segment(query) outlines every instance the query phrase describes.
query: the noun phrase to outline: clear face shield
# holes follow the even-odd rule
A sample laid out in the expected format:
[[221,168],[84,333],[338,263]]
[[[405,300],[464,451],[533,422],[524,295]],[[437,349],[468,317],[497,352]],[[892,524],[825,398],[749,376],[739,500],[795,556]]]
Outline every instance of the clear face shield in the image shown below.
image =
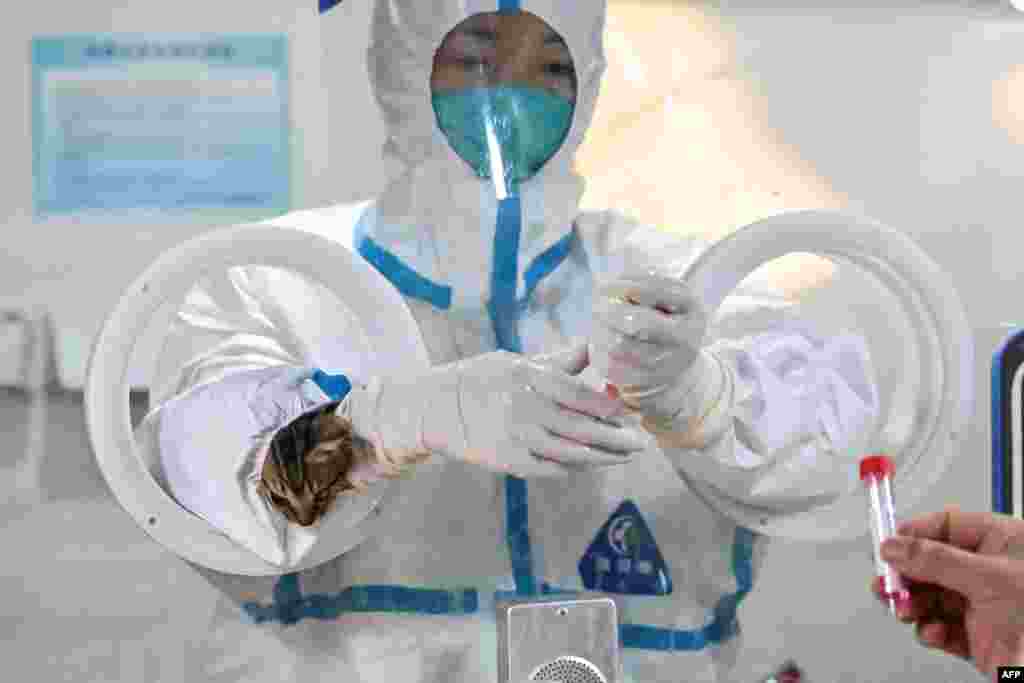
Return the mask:
[[566,41],[541,19],[526,11],[477,14],[463,21],[448,33],[435,55],[431,79],[432,103],[438,125],[454,151],[472,170],[477,177],[492,182],[498,200],[517,195],[521,184],[537,174],[561,147],[571,129],[577,94],[577,80],[575,66]]
[[[432,365],[418,323],[398,289],[332,232],[343,219],[333,215],[323,234],[263,224],[212,232],[163,254],[129,287],[105,323],[92,354],[86,400],[90,435],[101,470],[121,505],[156,542],[195,565],[228,575],[274,577],[282,570],[176,500],[157,459],[158,435],[135,428],[128,411],[131,360],[148,330],[162,347],[150,393],[150,410],[158,409],[189,388],[225,377],[232,371],[275,365],[307,365],[363,383],[379,373],[415,375]],[[808,293],[799,303],[808,318],[836,320],[831,332],[847,327],[864,334],[879,382],[880,424],[840,458],[826,459],[815,473],[794,466],[773,482],[781,497],[817,485],[822,505],[769,519],[742,509],[727,512],[753,531],[798,540],[834,541],[864,534],[866,526],[856,473],[856,459],[866,451],[884,450],[896,460],[897,516],[922,497],[960,448],[971,410],[973,348],[957,295],[940,269],[902,235],[861,219],[830,212],[806,212],[779,216],[738,231],[679,272],[715,311],[748,275],[767,262],[797,252],[819,254],[864,275],[837,281],[851,303],[840,309],[833,298]],[[447,33],[434,55],[430,80],[432,115],[467,177],[500,201],[525,197],[507,234],[499,210],[494,245],[522,229],[525,245],[542,217],[560,231],[571,229],[576,203],[552,201],[556,191],[538,193],[540,208],[530,205],[531,182],[550,169],[570,134],[580,97],[580,116],[588,107],[567,41],[537,16],[522,11],[474,14]],[[575,604],[552,597],[549,601],[503,605],[499,617],[502,673],[512,680],[617,680],[592,676],[590,665],[568,655],[578,653],[602,671],[616,671],[616,606],[607,599]],[[387,534],[387,506],[399,489],[389,485],[367,496],[353,497],[322,520],[318,541],[295,572],[326,564],[375,534]],[[462,244],[481,231],[481,215],[443,202],[443,238],[460,247],[455,260],[474,281],[488,281],[480,267],[493,253],[501,305],[517,310],[516,271],[529,272],[535,253],[508,267],[490,243]],[[244,430],[215,418],[196,423],[224,436],[216,456],[228,453]],[[243,466],[224,459],[225,467],[207,479],[232,484]],[[392,214],[420,219],[426,211],[402,204]],[[723,336],[741,337],[757,330],[716,330]],[[442,276],[457,270],[439,257]],[[345,524],[346,517],[367,520],[357,527]],[[696,495],[713,495],[707,486],[696,485]],[[235,492],[238,511],[250,503]],[[400,228],[384,224],[382,239]],[[423,242],[401,256],[414,259]],[[442,192],[408,192],[417,199]],[[471,182],[469,202],[481,199]],[[404,234],[422,235],[418,222]],[[288,407],[267,404],[265,414]],[[549,246],[535,238],[540,253]]]

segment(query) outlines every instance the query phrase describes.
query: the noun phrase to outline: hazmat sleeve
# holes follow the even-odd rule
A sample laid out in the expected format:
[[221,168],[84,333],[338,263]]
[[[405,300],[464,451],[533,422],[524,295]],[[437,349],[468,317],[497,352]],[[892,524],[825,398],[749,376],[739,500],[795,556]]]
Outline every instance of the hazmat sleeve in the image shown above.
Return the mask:
[[206,275],[172,313],[150,390],[150,410],[137,431],[137,438],[162,486],[178,503],[266,561],[285,570],[298,566],[325,533],[345,533],[358,543],[360,524],[368,517],[388,482],[377,482],[361,495],[340,495],[317,525],[303,527],[291,522],[268,501],[258,482],[272,437],[298,417],[342,400],[353,383],[366,376],[372,364],[372,346],[349,308],[325,288],[289,271],[262,266],[240,266]]
[[[749,527],[775,515],[788,515],[830,503],[849,486],[853,464],[870,442],[879,416],[878,390],[865,336],[841,317],[829,313],[844,311],[845,297],[839,289],[820,284],[808,297],[814,305],[780,295],[770,282],[746,281],[713,313],[705,343],[703,360],[709,367],[706,404],[689,423],[655,430],[663,451],[683,478],[698,482],[712,504]],[[593,215],[578,223],[596,283],[612,280],[627,269],[641,266],[681,276],[704,248],[698,240],[642,226],[611,213]]]

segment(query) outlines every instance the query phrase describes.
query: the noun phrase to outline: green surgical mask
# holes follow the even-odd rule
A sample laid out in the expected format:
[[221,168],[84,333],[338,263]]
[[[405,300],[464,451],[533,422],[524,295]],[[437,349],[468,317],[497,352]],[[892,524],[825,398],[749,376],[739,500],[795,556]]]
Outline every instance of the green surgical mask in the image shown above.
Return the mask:
[[[545,89],[525,86],[496,86],[483,88],[471,88],[438,92],[433,95],[433,105],[439,126],[458,156],[468,163],[480,178],[492,179],[493,162],[499,164],[507,187],[512,191],[522,182],[533,176],[558,150],[570,129],[574,107],[573,103]],[[488,129],[493,130],[493,138],[501,158],[492,160],[491,147],[488,143]]]

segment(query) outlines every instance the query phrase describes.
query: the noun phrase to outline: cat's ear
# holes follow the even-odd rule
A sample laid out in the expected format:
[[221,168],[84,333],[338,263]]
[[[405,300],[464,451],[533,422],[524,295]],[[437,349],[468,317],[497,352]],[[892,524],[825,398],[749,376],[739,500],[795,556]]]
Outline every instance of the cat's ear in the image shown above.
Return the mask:
[[352,442],[353,433],[347,421],[337,418],[331,414],[320,414],[317,419],[316,429],[317,435],[317,444],[307,455],[306,463],[309,467],[319,469],[321,476],[325,473],[329,474],[328,480],[334,480],[334,474],[341,468],[347,469],[351,460]]
[[315,427],[317,440],[319,443],[333,441],[343,438],[351,438],[352,430],[350,423],[346,420],[333,414],[334,413],[329,411],[320,413],[317,417]]

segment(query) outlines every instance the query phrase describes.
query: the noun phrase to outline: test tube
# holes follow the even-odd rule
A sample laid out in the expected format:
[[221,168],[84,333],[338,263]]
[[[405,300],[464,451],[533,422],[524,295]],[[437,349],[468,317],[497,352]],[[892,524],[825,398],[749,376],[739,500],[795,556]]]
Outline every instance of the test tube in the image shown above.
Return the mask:
[[887,539],[896,535],[896,527],[891,480],[895,469],[892,461],[888,456],[878,454],[863,458],[860,463],[860,477],[867,495],[873,545],[872,549],[876,573],[882,596],[888,604],[890,614],[896,614],[897,608],[909,606],[910,596],[898,573],[889,566],[881,557],[881,544]]

